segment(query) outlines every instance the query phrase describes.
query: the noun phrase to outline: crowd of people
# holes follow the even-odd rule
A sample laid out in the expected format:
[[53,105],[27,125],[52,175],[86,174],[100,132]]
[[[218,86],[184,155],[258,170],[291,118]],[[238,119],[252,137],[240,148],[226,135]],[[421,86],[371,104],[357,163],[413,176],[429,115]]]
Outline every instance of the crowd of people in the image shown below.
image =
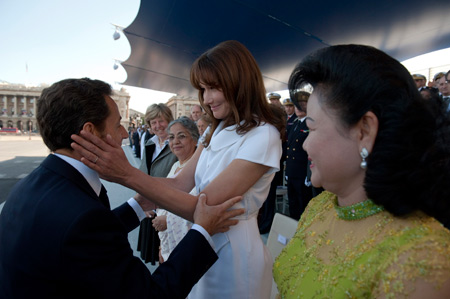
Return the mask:
[[448,86],[449,76],[450,71],[446,73],[444,72],[439,72],[434,75],[432,80],[427,82],[426,76],[419,74],[414,74],[412,75],[417,87],[423,98],[430,100],[438,102],[443,101],[447,107],[447,111],[450,111],[450,90]]
[[[399,62],[376,48],[359,45],[330,46],[310,54],[295,67],[289,79],[290,98],[282,99],[278,93],[266,93],[261,72],[251,53],[238,41],[225,41],[205,52],[193,64],[190,77],[192,86],[198,90],[199,104],[192,106],[190,115],[175,119],[166,104],[155,104],[148,107],[142,132],[127,133],[120,123],[117,107],[110,98],[111,89],[103,82],[86,78],[63,80],[45,90],[38,105],[38,121],[46,144],[53,153],[35,172],[21,182],[10,195],[0,217],[0,241],[3,245],[0,255],[0,274],[9,276],[0,289],[0,296],[13,297],[32,293],[19,286],[25,282],[41,295],[56,296],[66,288],[76,289],[69,297],[88,293],[115,298],[152,295],[161,298],[269,298],[274,277],[281,298],[447,298],[450,293],[450,103],[449,72],[436,74],[430,82],[421,74],[411,75]],[[289,207],[288,215],[299,221],[296,233],[274,262],[260,236],[270,230],[275,212],[276,190],[286,185]],[[111,211],[98,177],[132,188],[138,193],[123,205]],[[145,263],[149,252],[157,250],[159,265],[153,276],[131,252],[125,235],[141,223],[138,248]],[[134,137],[138,138],[131,145],[142,162],[138,170],[129,163],[121,147],[121,139]],[[51,259],[52,263],[45,268],[38,257],[28,255],[24,262],[25,249],[39,241],[38,253]],[[81,115],[76,119],[61,114],[57,121],[68,123],[54,133],[50,127],[56,120],[49,118],[55,108],[72,115]],[[142,225],[150,219],[153,231]],[[82,98],[87,98],[91,104],[77,103]],[[157,244],[147,241],[159,235]],[[52,226],[58,227],[55,233],[47,233]],[[28,267],[14,267],[25,262]]]

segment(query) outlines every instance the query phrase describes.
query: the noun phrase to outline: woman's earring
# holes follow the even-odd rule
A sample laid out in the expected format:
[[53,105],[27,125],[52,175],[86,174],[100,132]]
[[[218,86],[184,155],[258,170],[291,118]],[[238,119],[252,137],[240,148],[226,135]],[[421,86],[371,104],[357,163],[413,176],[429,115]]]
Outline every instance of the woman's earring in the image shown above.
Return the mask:
[[363,169],[366,169],[367,168],[367,164],[366,159],[367,158],[369,154],[366,148],[364,147],[363,147],[360,153],[362,160],[361,165],[360,163],[360,167]]

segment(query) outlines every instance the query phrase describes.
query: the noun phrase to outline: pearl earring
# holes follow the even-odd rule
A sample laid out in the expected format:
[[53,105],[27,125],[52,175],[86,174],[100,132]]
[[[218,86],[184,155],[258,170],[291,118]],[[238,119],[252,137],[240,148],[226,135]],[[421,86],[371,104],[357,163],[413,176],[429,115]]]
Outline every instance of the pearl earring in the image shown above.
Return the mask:
[[360,153],[361,159],[362,157],[362,161],[360,165],[360,166],[362,169],[366,169],[367,168],[367,164],[366,159],[367,158],[369,154],[367,149],[364,147],[363,147]]

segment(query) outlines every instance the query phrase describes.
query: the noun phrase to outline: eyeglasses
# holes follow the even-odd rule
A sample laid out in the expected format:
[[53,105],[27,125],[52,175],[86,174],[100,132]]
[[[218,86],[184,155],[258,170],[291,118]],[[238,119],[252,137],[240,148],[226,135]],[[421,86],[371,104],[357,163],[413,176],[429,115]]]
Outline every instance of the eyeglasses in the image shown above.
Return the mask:
[[185,134],[183,133],[178,134],[177,136],[173,135],[169,135],[169,139],[168,137],[169,142],[173,142],[175,139],[176,138],[181,141],[187,138],[188,136]]

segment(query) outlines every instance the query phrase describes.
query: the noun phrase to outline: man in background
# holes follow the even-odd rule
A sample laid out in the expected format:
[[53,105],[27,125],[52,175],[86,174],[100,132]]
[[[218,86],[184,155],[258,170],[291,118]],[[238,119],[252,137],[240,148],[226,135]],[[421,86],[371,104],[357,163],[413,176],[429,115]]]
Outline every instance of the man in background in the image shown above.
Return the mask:
[[450,89],[449,84],[450,80],[450,72],[449,70],[446,74],[439,79],[439,91],[441,92],[442,98],[443,101],[447,108],[447,112],[448,110],[450,113]]
[[287,115],[286,134],[286,136],[288,136],[294,122],[297,117],[296,113],[295,112],[295,107],[290,98],[287,98],[283,100],[283,106]]
[[148,124],[144,124],[146,125],[142,125],[142,131],[140,143],[140,154],[141,160],[144,155],[145,145],[148,140],[152,137],[153,137],[153,134],[150,133],[149,126]]
[[[280,171],[276,172],[271,184],[268,195],[265,201],[259,211],[258,218],[258,225],[260,234],[265,234],[269,232],[273,221],[276,209],[276,193],[278,186],[283,186],[284,164],[284,140],[283,143],[283,153],[280,160]],[[281,96],[277,93],[268,93],[268,99],[271,105],[273,105],[285,111],[280,101]]]
[[134,148],[135,155],[137,158],[141,158],[141,153],[140,140],[140,129],[139,125],[133,133],[132,137]]
[[268,94],[268,97],[270,104],[274,105],[278,107],[282,107],[282,105],[280,101],[281,95],[277,93],[272,92]]
[[448,102],[450,99],[450,89],[448,85],[448,81],[445,75],[441,77],[438,82],[438,88],[442,98],[445,101],[443,102]]
[[296,105],[298,116],[295,120],[287,138],[286,153],[286,169],[285,173],[287,181],[288,198],[289,206],[289,213],[290,217],[298,220],[312,197],[312,192],[311,185],[307,181],[308,155],[303,148],[303,144],[309,133],[309,131],[305,121],[307,110],[307,103],[310,94],[304,91],[300,91],[295,94],[296,100],[294,102]]
[[193,120],[196,124],[198,120],[199,120],[203,113],[202,107],[200,105],[196,104],[191,107],[191,111],[190,112],[192,120]]
[[415,82],[418,89],[418,91],[421,91],[424,87],[425,89],[426,85],[427,81],[425,76],[421,74],[413,74],[412,76]]

